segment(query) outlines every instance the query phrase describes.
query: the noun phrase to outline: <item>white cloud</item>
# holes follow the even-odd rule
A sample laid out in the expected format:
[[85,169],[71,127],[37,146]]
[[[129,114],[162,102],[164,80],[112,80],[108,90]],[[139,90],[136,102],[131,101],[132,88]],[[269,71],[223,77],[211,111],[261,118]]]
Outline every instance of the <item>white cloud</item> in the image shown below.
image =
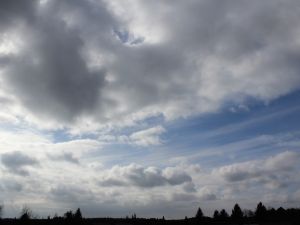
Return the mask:
[[162,126],[157,126],[145,130],[139,131],[132,133],[129,137],[130,142],[131,142],[134,144],[141,146],[145,146],[158,145],[162,144],[162,142],[160,138],[160,135],[166,131]]
[[228,182],[243,182],[261,185],[265,186],[266,188],[276,190],[287,187],[297,180],[299,178],[292,178],[291,175],[293,171],[298,170],[298,162],[300,157],[300,153],[295,152],[286,151],[262,160],[256,160],[233,164],[226,166],[221,167],[213,170],[213,174],[223,179]]
[[[124,134],[117,134],[113,135],[109,134],[99,134],[98,140],[103,142],[107,144],[111,143],[115,143],[126,144],[144,147],[154,146],[163,144],[163,140],[161,139],[161,135],[166,132],[165,128],[159,125],[159,126],[152,127],[141,130],[135,131],[128,135]],[[139,128],[138,124],[135,128]]]
[[264,162],[266,169],[270,170],[271,171],[280,171],[291,170],[298,164],[300,157],[300,153],[293,152],[289,151],[286,151],[282,153],[269,158]]
[[8,153],[16,151],[25,152],[23,153],[37,155],[43,157],[47,154],[53,155],[64,153],[68,154],[71,153],[77,157],[83,154],[95,149],[100,150],[102,147],[102,143],[96,140],[90,139],[74,139],[69,141],[55,142],[54,138],[50,135],[37,132],[22,130],[0,130],[0,142],[1,146],[0,153]]

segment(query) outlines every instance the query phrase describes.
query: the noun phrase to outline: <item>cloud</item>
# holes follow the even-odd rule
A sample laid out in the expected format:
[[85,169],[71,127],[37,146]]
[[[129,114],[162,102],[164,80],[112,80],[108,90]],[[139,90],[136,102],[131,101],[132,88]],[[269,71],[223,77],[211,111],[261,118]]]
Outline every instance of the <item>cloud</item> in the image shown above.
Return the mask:
[[25,2],[19,2],[16,0],[11,0],[13,1],[7,0],[3,0],[0,4],[0,27],[2,26],[6,26],[11,25],[18,20],[27,19],[33,16],[35,6],[34,1],[30,0]]
[[300,157],[300,153],[290,151],[286,151],[276,155],[269,158],[265,161],[265,165],[266,169],[273,171],[280,171],[293,170],[299,161]]
[[[267,162],[280,158],[283,161],[299,157],[299,153],[286,151],[262,159],[230,164],[226,166],[235,168],[238,164],[240,170],[246,170],[248,165],[253,164],[249,169],[251,176],[247,176],[243,179],[233,180],[224,175],[224,171],[225,166],[221,166],[217,168],[202,168],[200,171],[197,163],[158,167],[129,164],[98,168],[93,165],[99,160],[85,156],[79,167],[75,164],[66,166],[62,163],[58,163],[45,157],[43,159],[43,166],[36,170],[34,176],[16,176],[12,173],[8,173],[4,170],[0,171],[1,181],[0,189],[3,193],[5,205],[12,215],[11,208],[27,203],[31,203],[33,194],[36,200],[30,207],[41,216],[56,212],[79,207],[83,210],[84,214],[90,216],[109,215],[119,216],[128,213],[128,207],[133,211],[143,215],[170,215],[170,217],[177,217],[187,215],[203,204],[208,208],[225,208],[229,211],[233,205],[237,201],[245,207],[254,207],[261,198],[267,204],[273,205],[283,200],[289,204],[295,204],[292,200],[293,193],[288,190],[298,190],[300,178],[296,172],[299,168],[297,162],[290,162],[291,167],[281,171],[280,165],[276,168],[267,166]],[[50,204],[53,209],[43,208],[44,203]],[[167,211],[171,205],[172,211]],[[16,201],[11,203],[12,197]],[[73,178],[76,173],[76,179]],[[183,207],[186,211],[182,211]]]
[[74,159],[79,158],[84,154],[90,151],[100,150],[102,147],[102,143],[96,140],[86,138],[78,139],[73,139],[68,141],[64,141],[56,142],[52,135],[39,132],[34,132],[32,131],[19,129],[15,130],[10,130],[0,129],[0,143],[2,147],[0,150],[0,153],[9,153],[18,151],[23,150],[21,152],[28,155],[32,155],[36,156],[40,158],[50,158],[47,156],[53,156],[55,159],[58,155],[60,159],[61,158],[70,159],[69,152],[73,157]]
[[[43,29],[35,31],[39,37],[24,53],[11,63],[11,66],[6,69],[7,81],[9,86],[20,98],[21,102],[32,111],[46,119],[53,116],[60,120],[66,121],[75,119],[79,115],[84,112],[88,112],[96,106],[100,92],[99,91],[103,82],[103,72],[95,73],[89,72],[85,65],[84,61],[81,57],[79,52],[82,45],[80,38],[64,31],[66,28],[46,23],[44,27],[49,33],[44,33]],[[38,60],[33,63],[32,60]],[[47,35],[51,33],[51,36]]]
[[23,185],[19,182],[15,180],[11,179],[2,179],[1,182],[0,189],[2,189],[2,191],[17,192],[21,192],[23,189]]
[[[231,199],[242,199],[244,193],[252,201],[263,198],[272,190],[271,199],[299,189],[297,138],[266,135],[224,144],[214,147],[208,146],[194,153],[193,144],[186,149],[161,148],[168,131],[176,120],[218,111],[229,105],[233,111],[252,111],[249,99],[266,103],[300,89],[299,47],[300,13],[299,2],[292,0],[238,1],[195,0],[179,1],[139,1],[135,0],[69,1],[1,0],[0,7],[0,124],[4,129],[0,131],[1,177],[1,189],[6,202],[18,205],[31,201],[34,192],[35,208],[39,210],[49,200],[49,205],[61,210],[81,203],[95,215],[100,211],[126,215],[124,205],[146,212],[168,213],[174,215],[181,210],[189,210],[199,204],[192,199],[211,203],[223,199],[227,208]],[[231,125],[203,134],[197,142],[216,138],[221,140],[224,135],[237,133],[258,123],[287,115],[289,110],[284,111],[236,125]],[[224,153],[238,155],[241,151],[255,160],[236,163],[233,158],[227,166],[213,163],[224,163]],[[154,153],[149,151],[135,152],[137,146],[141,148],[160,147],[161,151]],[[259,156],[278,151],[282,153],[258,160]],[[32,169],[40,164],[33,176],[29,176]],[[206,158],[213,159],[200,165],[194,162],[204,162]],[[184,161],[192,162],[190,166],[180,164]],[[205,168],[211,161],[213,168]],[[110,146],[112,142],[123,146]],[[14,197],[18,191],[21,198]],[[262,154],[257,150],[266,150]],[[19,181],[12,181],[15,176]]]
[[206,201],[210,201],[217,200],[216,194],[208,187],[204,187],[200,189],[199,192],[200,199]]
[[263,160],[255,160],[246,162],[238,163],[226,166],[221,167],[214,171],[217,174],[222,177],[229,182],[234,182],[247,180],[252,179],[261,179],[262,183],[265,179],[265,177],[272,181],[278,181],[281,179],[278,177],[284,177],[285,171],[291,171],[295,169],[298,164],[297,164],[300,157],[300,154],[296,152],[286,151],[274,156]]
[[213,191],[209,188],[207,187],[203,187],[196,193],[179,193],[177,192],[172,194],[172,200],[175,201],[183,201],[191,203],[191,202],[206,201],[204,202],[217,200],[217,198]]
[[72,153],[68,152],[65,152],[65,153],[58,155],[49,155],[49,158],[56,161],[63,161],[75,164],[79,164],[79,159],[75,157]]
[[261,173],[260,169],[255,166],[257,165],[250,162],[246,162],[246,163],[237,164],[221,167],[218,172],[219,172],[221,176],[225,178],[225,180],[232,182],[237,181],[241,181],[250,178],[256,177],[260,175]]
[[37,160],[21,152],[17,151],[14,151],[16,152],[2,154],[1,156],[1,160],[3,164],[9,171],[18,175],[24,176],[28,176],[29,175],[29,171],[25,168],[32,166],[35,166],[39,164]]
[[172,196],[172,200],[175,201],[186,201],[188,202],[197,200],[197,196],[193,195],[194,194],[180,193],[174,193]]
[[108,177],[110,178],[101,179],[103,180],[99,181],[99,185],[105,187],[117,186],[121,187],[122,186],[126,186],[127,184],[127,183],[121,180],[117,180],[119,179]]
[[184,171],[179,168],[173,167],[168,167],[164,169],[163,174],[171,185],[176,185],[181,184],[187,182],[192,182],[192,178]]
[[[104,71],[91,72],[88,68],[80,53],[84,43],[81,39],[78,33],[72,31],[61,19],[59,20],[54,16],[50,16],[49,12],[45,11],[47,18],[42,18],[32,21],[31,25],[21,25],[17,27],[15,32],[19,35],[26,32],[27,39],[23,41],[22,47],[19,54],[11,57],[10,61],[6,67],[4,73],[6,88],[16,96],[27,109],[45,120],[70,122],[76,120],[76,118],[85,113],[90,112],[97,106],[101,87],[104,81]],[[38,14],[38,6],[32,13],[37,17],[41,17]]]
[[67,202],[80,202],[80,200],[84,199],[86,202],[86,200],[90,200],[94,197],[93,196],[92,192],[83,188],[73,185],[67,186],[63,185],[59,185],[57,186],[52,188],[50,192],[52,198],[56,199],[54,200],[61,199],[62,199]]
[[[284,24],[289,22],[296,24],[296,19],[283,17],[285,11],[289,11],[292,4],[287,4],[282,8],[276,8],[277,3],[270,1],[264,4],[256,2],[234,4],[230,2],[219,3],[215,1],[190,1],[182,3],[178,2],[170,7],[163,3],[141,3],[137,1],[128,1],[124,4],[112,4],[117,14],[123,18],[128,18],[128,25],[132,31],[144,36],[147,44],[147,30],[153,30],[154,25],[165,34],[163,38],[149,48],[145,45],[138,48],[132,48],[128,51],[133,56],[122,60],[123,67],[117,66],[118,72],[127,70],[134,79],[134,83],[124,75],[121,79],[120,85],[135,85],[135,96],[131,95],[139,105],[152,105],[153,109],[163,113],[168,118],[187,116],[191,114],[217,110],[225,100],[240,100],[233,97],[237,94],[242,97],[250,96],[268,101],[288,92],[298,86],[299,82],[296,73],[291,72],[288,76],[298,84],[293,84],[286,78],[284,84],[279,82],[281,76],[285,76],[284,68],[291,68],[285,60],[275,53],[283,48],[290,52],[288,45],[297,44],[296,37]],[[282,41],[287,34],[296,42],[282,45]],[[135,66],[135,71],[130,62],[132,58],[136,59],[139,63]],[[241,14],[244,7],[248,9],[248,14]],[[280,90],[275,91],[272,85],[280,86]],[[277,69],[278,62],[286,66]],[[294,72],[298,71],[298,67],[293,63]],[[154,12],[158,16],[151,18]],[[152,28],[148,18],[152,19]],[[250,29],[252,35],[246,35]],[[276,15],[269,12],[278,11]],[[159,36],[161,32],[153,32]],[[272,32],[268,28],[273,26]]]
[[[132,125],[146,118],[159,115],[168,120],[219,110],[226,103],[230,102],[247,108],[247,99],[250,97],[267,102],[299,89],[299,55],[297,51],[299,44],[297,32],[299,28],[297,2],[290,0],[282,4],[278,1],[257,1],[234,3],[230,1],[221,3],[214,1],[177,1],[171,5],[161,2],[128,1],[120,2],[116,1],[84,2],[48,1],[42,4],[37,1],[27,1],[21,5],[13,1],[5,1],[1,3],[5,13],[1,14],[1,31],[6,34],[1,39],[8,42],[17,50],[2,62],[1,81],[5,88],[5,93],[13,95],[16,100],[15,104],[20,108],[15,114],[31,123],[37,124],[41,127],[68,128],[72,131],[83,132],[95,131],[106,126],[114,127]],[[128,43],[137,39],[143,40],[134,45]],[[27,18],[31,23],[22,22],[19,18]],[[154,138],[147,141],[157,144],[158,140]],[[16,40],[21,35],[27,38],[23,40]],[[137,140],[137,144],[142,145],[148,144]],[[248,13],[242,13],[246,7]]]
[[104,175],[98,184],[105,186],[133,186],[145,188],[150,188],[162,186],[167,185],[178,185],[183,184],[187,182],[192,182],[192,178],[185,172],[174,168],[165,168],[164,170],[154,167],[144,167],[140,165],[135,164],[131,164],[123,167],[119,166],[115,166],[111,169],[105,172],[108,175]]
[[162,142],[160,138],[160,135],[164,133],[166,130],[161,126],[156,126],[151,128],[150,128],[143,130],[142,130],[135,132],[128,136],[123,135],[118,138],[121,142],[127,143],[139,146],[145,147],[154,145],[158,145],[162,144]]

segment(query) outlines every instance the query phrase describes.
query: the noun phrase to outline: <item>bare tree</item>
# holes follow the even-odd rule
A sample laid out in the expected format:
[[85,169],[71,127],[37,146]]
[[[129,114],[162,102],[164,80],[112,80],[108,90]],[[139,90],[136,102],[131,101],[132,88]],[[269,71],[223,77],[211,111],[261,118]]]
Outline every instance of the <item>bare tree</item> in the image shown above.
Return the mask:
[[23,206],[21,213],[20,219],[23,220],[29,220],[31,219],[33,215],[32,211],[29,207],[25,205],[26,206]]

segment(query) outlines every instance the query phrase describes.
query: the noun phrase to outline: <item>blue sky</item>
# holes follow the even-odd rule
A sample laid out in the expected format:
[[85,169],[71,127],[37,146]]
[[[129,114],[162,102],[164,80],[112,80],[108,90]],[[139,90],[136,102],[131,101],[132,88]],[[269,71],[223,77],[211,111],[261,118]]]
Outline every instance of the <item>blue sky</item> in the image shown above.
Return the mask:
[[[166,130],[160,137],[161,141],[161,145],[145,147],[111,143],[107,148],[111,151],[107,154],[126,154],[129,160],[137,161],[143,159],[147,165],[150,157],[159,158],[154,162],[160,165],[164,159],[169,157],[192,156],[200,155],[205,152],[207,156],[192,160],[198,163],[204,164],[209,167],[225,165],[229,163],[255,159],[261,157],[266,157],[281,152],[286,145],[289,150],[297,151],[298,146],[289,146],[290,141],[297,141],[299,137],[299,122],[298,117],[300,108],[297,103],[299,102],[299,93],[297,91],[269,103],[252,100],[246,108],[238,108],[233,110],[234,106],[226,106],[219,111],[211,114],[203,115],[185,119],[180,119],[170,122],[163,123],[161,118],[152,118],[145,122],[149,126],[157,126],[163,124]],[[118,135],[127,134],[134,131],[128,129],[119,131]],[[241,144],[246,141],[245,145],[237,149],[230,149],[230,146]],[[127,163],[122,157],[117,163]],[[215,150],[223,153],[219,156],[214,154]],[[263,141],[255,143],[255,139]],[[279,142],[283,142],[281,146],[277,146]],[[228,146],[225,150],[222,146]]]
[[206,215],[211,215],[214,209],[226,209],[229,213],[236,201],[245,209],[253,209],[260,200],[267,206],[297,207],[300,200],[300,150],[300,123],[298,117],[300,109],[299,26],[300,4],[295,0],[241,1],[237,2],[204,0],[173,1],[103,0],[66,1],[48,0],[26,1],[5,0],[0,3],[0,203],[4,206],[4,217],[16,217],[25,204],[37,215],[44,216],[58,214],[80,207],[85,217],[105,216],[124,217],[135,212],[137,216],[152,217],[181,218],[194,215],[197,208],[201,207]]

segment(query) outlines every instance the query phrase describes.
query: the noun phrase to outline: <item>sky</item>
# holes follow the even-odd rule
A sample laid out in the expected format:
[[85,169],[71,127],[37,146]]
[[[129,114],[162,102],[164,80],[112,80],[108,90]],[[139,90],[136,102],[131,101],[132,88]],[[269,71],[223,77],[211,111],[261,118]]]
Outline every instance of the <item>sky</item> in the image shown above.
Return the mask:
[[204,214],[210,216],[214,209],[226,209],[229,213],[236,202],[244,209],[254,209],[260,200],[267,206],[299,207],[300,197],[300,25],[300,2],[296,0],[223,0],[166,0],[162,1],[132,0],[0,0],[0,202],[4,207],[3,217],[18,217],[23,206],[28,206],[36,216],[61,215],[68,210],[80,207],[84,217],[122,217],[136,213],[138,217],[152,217],[181,218],[194,216],[198,207],[202,208]]

